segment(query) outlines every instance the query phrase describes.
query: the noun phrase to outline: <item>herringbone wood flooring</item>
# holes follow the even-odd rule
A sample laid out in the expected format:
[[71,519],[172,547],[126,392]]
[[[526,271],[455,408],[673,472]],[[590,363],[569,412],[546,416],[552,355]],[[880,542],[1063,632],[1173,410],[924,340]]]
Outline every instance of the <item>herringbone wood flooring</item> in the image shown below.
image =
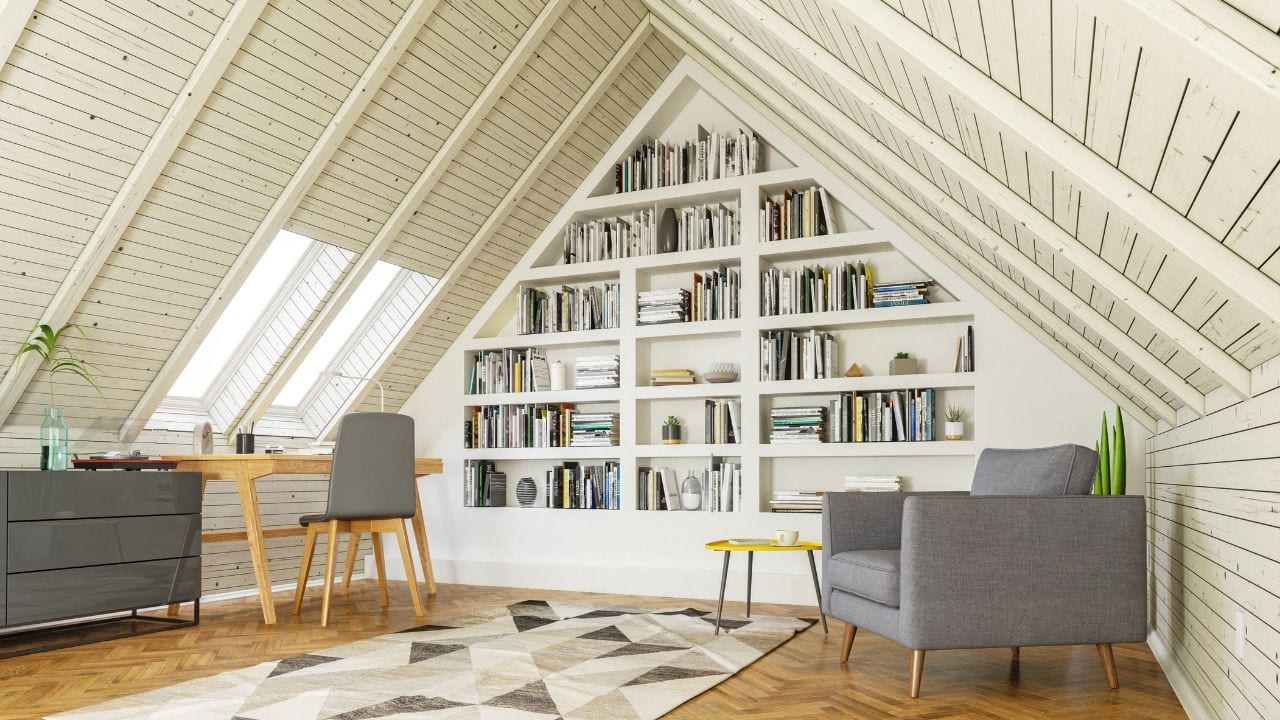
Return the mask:
[[[1109,691],[1094,647],[1026,648],[1014,664],[1007,649],[929,652],[919,701],[908,698],[909,651],[864,631],[858,634],[847,668],[838,664],[842,626],[836,621],[827,637],[817,625],[718,686],[678,708],[669,718],[791,720],[799,718],[909,718],[915,720],[972,719],[1150,720],[1185,717],[1160,668],[1145,645],[1115,646],[1121,690]],[[539,598],[658,607],[687,604],[714,609],[714,602],[446,584],[427,604],[428,619],[414,619],[404,583],[392,583],[390,609],[380,609],[375,582],[363,581],[337,594],[329,628],[319,627],[319,592],[310,592],[300,619],[290,617],[288,592],[275,596],[281,619],[276,627],[263,627],[256,597],[206,604],[200,626],[0,661],[0,719],[34,718],[261,662],[302,653],[521,600]],[[813,608],[756,604],[755,613],[813,617]],[[742,612],[741,603],[727,603],[726,611]]]

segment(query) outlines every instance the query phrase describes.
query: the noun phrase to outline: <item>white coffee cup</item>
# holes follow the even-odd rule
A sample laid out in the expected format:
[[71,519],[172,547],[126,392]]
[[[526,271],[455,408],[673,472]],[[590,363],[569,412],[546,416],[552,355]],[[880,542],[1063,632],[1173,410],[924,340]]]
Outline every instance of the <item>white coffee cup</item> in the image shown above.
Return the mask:
[[789,546],[798,544],[799,532],[796,530],[775,530],[775,540],[776,544]]

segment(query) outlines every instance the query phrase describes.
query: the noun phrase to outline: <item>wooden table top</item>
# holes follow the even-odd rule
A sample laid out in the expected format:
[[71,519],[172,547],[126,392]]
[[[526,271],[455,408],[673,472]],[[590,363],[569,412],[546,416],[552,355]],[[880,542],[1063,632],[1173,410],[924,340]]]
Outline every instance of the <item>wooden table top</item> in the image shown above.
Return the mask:
[[761,552],[784,551],[796,551],[805,550],[814,551],[822,549],[822,543],[810,541],[800,541],[794,545],[780,545],[771,543],[759,544],[731,544],[728,539],[709,542],[705,546],[707,550],[723,551],[746,551]]

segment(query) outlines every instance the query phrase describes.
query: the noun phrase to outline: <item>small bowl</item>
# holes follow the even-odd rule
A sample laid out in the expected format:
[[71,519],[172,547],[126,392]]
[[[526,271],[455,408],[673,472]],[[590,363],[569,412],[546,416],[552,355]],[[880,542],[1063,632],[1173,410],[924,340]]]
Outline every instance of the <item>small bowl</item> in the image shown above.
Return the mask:
[[703,373],[703,378],[706,383],[729,383],[738,380],[738,373],[735,371],[716,371]]

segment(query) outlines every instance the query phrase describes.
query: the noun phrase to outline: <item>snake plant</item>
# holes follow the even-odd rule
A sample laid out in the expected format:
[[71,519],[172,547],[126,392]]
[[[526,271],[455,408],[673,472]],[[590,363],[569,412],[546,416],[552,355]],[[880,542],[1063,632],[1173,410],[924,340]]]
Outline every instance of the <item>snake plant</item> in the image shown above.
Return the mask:
[[1121,410],[1117,405],[1116,412],[1116,422],[1114,428],[1108,428],[1106,413],[1103,414],[1100,440],[1094,445],[1098,455],[1098,464],[1095,473],[1093,492],[1098,495],[1124,495],[1126,491],[1126,456],[1125,435]]

